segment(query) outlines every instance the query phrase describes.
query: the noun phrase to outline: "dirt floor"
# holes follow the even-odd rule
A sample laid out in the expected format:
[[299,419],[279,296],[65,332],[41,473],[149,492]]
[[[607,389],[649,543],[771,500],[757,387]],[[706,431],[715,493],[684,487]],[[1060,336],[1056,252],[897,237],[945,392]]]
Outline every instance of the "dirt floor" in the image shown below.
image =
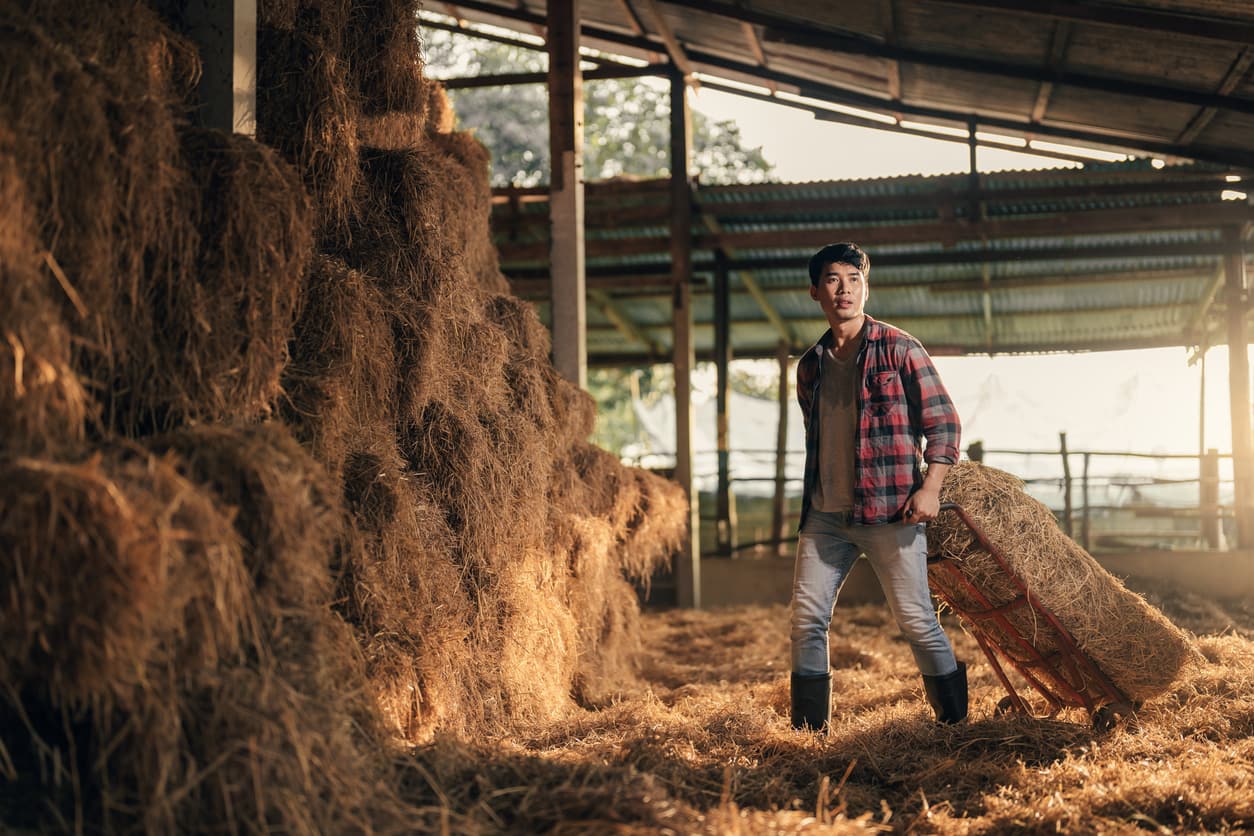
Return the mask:
[[787,608],[780,606],[647,613],[641,679],[613,701],[509,739],[475,742],[437,740],[408,762],[411,798],[425,802],[431,827],[449,832],[771,833],[880,831],[935,833],[1066,832],[1241,832],[1254,823],[1254,611],[1165,590],[1146,597],[1196,636],[1200,655],[1167,692],[1145,703],[1132,721],[1098,733],[1083,710],[1065,709],[1055,717],[1000,716],[996,706],[1006,693],[972,638],[948,615],[944,621],[960,655],[971,664],[971,718],[967,724],[943,728],[933,723],[910,655],[883,606],[838,607],[831,638],[835,709],[830,736],[792,731],[788,723]]

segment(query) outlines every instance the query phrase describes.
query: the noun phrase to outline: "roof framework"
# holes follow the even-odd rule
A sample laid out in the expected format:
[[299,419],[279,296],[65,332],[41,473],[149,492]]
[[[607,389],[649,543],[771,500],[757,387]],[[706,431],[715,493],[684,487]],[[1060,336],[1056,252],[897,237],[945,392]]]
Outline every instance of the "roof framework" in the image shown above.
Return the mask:
[[[710,357],[714,347],[713,289],[720,269],[729,271],[732,350],[737,357],[774,357],[781,339],[794,350],[824,327],[806,291],[805,261],[816,248],[836,240],[856,240],[871,250],[874,266],[870,312],[910,329],[936,353],[1008,353],[1213,344],[1224,340],[1223,258],[1242,251],[1252,216],[1248,200],[1223,200],[1243,193],[1254,162],[1254,6],[1230,0],[1160,0],[1154,3],[999,0],[582,0],[583,43],[652,64],[631,67],[603,59],[587,78],[678,72],[690,81],[809,109],[820,117],[965,142],[1068,156],[1049,142],[1155,156],[1170,163],[1157,169],[1144,160],[1068,171],[919,177],[836,183],[693,186],[693,332],[698,356]],[[587,285],[596,293],[587,319],[590,364],[666,361],[671,351],[670,186],[661,182],[588,184],[586,216]],[[493,224],[504,270],[517,291],[549,315],[548,189],[498,190]],[[460,19],[543,35],[547,6],[538,0],[458,0],[443,7]],[[518,73],[517,77],[455,80],[450,87],[542,80]]]
[[[856,240],[872,253],[870,313],[904,327],[925,342],[934,354],[1013,353],[1213,344],[1224,342],[1223,258],[1242,251],[1243,241],[1231,231],[1246,229],[1252,217],[1248,202],[1223,198],[1241,186],[1228,169],[1194,165],[1158,170],[1145,161],[1068,170],[981,175],[975,188],[967,175],[818,183],[695,187],[693,286],[697,355],[712,356],[715,330],[714,290],[720,270],[728,272],[733,350],[736,357],[775,357],[781,339],[795,352],[827,326],[809,296],[805,265],[811,253],[831,241]],[[670,198],[666,182],[590,184],[586,196],[587,283],[599,303],[588,315],[590,363],[603,364],[665,362],[671,349],[669,228]],[[533,300],[548,317],[548,207],[545,195],[504,189],[497,196],[493,224],[503,267],[518,295]]]

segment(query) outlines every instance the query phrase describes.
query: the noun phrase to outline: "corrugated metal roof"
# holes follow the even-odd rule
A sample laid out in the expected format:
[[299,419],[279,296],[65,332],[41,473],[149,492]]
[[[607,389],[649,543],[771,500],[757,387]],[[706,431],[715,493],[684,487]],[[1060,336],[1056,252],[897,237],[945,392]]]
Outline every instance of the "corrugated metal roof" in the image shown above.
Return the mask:
[[[771,323],[773,314],[785,323],[795,349],[821,334],[823,319],[809,295],[806,264],[817,247],[855,234],[871,255],[869,313],[904,326],[938,353],[1031,352],[1213,343],[1221,322],[1222,294],[1216,294],[1227,249],[1224,229],[1254,221],[1248,202],[1224,200],[1227,170],[1211,165],[1154,167],[1135,161],[1087,168],[982,174],[974,194],[968,177],[902,177],[844,182],[697,187],[694,194],[693,304],[697,352],[711,352],[716,251],[728,262],[733,352],[738,356],[772,356],[783,334]],[[589,315],[591,362],[645,361],[658,346],[668,351],[671,314],[668,191],[655,182],[587,186],[587,281],[654,342],[652,348],[599,313]],[[523,214],[502,198],[493,221],[503,269],[521,295],[539,300],[546,295],[547,206],[533,195]]]

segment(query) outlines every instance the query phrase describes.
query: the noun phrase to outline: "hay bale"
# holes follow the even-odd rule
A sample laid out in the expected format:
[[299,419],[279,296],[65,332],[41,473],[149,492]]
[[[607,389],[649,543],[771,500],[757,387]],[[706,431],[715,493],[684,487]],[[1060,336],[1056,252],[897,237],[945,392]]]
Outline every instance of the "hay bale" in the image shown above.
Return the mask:
[[246,137],[207,129],[186,129],[182,143],[191,178],[200,185],[194,214],[201,241],[193,265],[154,276],[153,286],[143,288],[152,308],[152,321],[162,324],[151,333],[149,343],[128,353],[117,371],[129,390],[120,394],[130,416],[121,426],[128,431],[149,427],[164,429],[186,420],[216,421],[257,419],[269,415],[281,390],[280,381],[312,251],[308,200],[294,172],[270,149]]
[[504,564],[501,571],[498,605],[501,609],[500,686],[504,696],[505,714],[513,724],[550,722],[568,713],[574,706],[572,687],[579,665],[579,619],[567,601],[568,578],[564,561],[546,547],[527,547]]
[[[66,323],[73,325],[76,349],[75,367],[108,402],[114,389],[128,390],[129,381],[118,382],[117,365],[154,330],[144,287],[151,273],[189,268],[200,239],[185,206],[192,185],[183,166],[170,163],[181,155],[174,117],[179,106],[173,86],[152,74],[146,51],[127,44],[160,43],[174,36],[153,20],[131,19],[122,11],[99,16],[93,27],[82,27],[80,8],[68,22],[68,3],[40,5],[38,18],[9,9],[0,11],[0,53],[5,55],[5,72],[0,75],[0,123],[11,129],[9,150],[25,181],[39,246],[61,286],[59,296]],[[71,45],[79,38],[95,51],[99,61],[77,55]]]
[[329,483],[325,469],[302,448],[284,425],[274,422],[252,426],[196,425],[149,439],[146,446],[158,453],[174,453],[186,477],[211,489],[220,503],[234,510],[234,525],[245,545],[245,556],[262,608],[279,614],[292,607],[318,609],[329,603],[334,582],[333,571],[340,562],[338,550],[344,519],[337,488]]
[[471,131],[455,131],[444,133],[432,133],[427,140],[431,145],[448,156],[451,165],[456,165],[467,173],[472,188],[456,193],[462,204],[464,226],[459,227],[465,236],[465,267],[479,287],[491,293],[507,293],[510,287],[499,267],[499,258],[490,229],[492,194],[490,184],[491,162],[489,152],[479,139]]
[[632,474],[638,483],[640,498],[626,526],[627,533],[620,550],[620,564],[625,576],[645,585],[655,572],[669,566],[672,558],[678,551],[687,532],[690,520],[688,499],[680,485],[670,480],[642,469],[632,469]]
[[35,222],[15,160],[7,149],[12,137],[6,130],[0,129],[0,322],[0,449],[25,452],[44,451],[83,440],[90,400],[72,367],[72,332],[63,319],[61,306],[53,295],[53,280],[42,263],[34,230]]
[[360,178],[358,134],[359,108],[346,77],[346,67],[326,37],[302,28],[292,31],[264,26],[258,30],[257,139],[276,148],[299,171],[314,203],[317,228],[339,238],[346,237]]
[[124,446],[85,458],[61,460],[20,457],[0,463],[0,547],[0,678],[17,690],[32,688],[56,707],[133,708],[142,702],[154,671],[208,665],[233,652],[248,629],[247,604],[248,576],[228,516],[184,478],[170,462]]
[[512,344],[514,356],[520,355],[537,364],[548,364],[551,347],[551,334],[540,319],[535,306],[507,293],[489,294],[486,305],[487,318],[504,329]]
[[388,327],[393,315],[398,315],[375,279],[348,267],[343,261],[325,256],[314,258],[301,312],[293,330],[290,362],[284,371],[282,411],[286,422],[293,428],[298,438],[332,474],[340,473],[353,438],[362,426],[394,425],[398,381],[408,379],[412,371],[397,358],[397,347],[406,347],[396,326]]
[[344,47],[354,82],[361,97],[365,113],[372,116],[393,111],[420,112],[426,100],[422,76],[423,61],[418,31],[418,12],[421,6],[420,0],[353,0],[345,35]]
[[456,308],[470,305],[475,283],[468,269],[467,253],[472,245],[469,236],[476,226],[473,204],[464,198],[479,188],[474,174],[447,153],[428,144],[395,151],[372,148],[361,149],[362,187],[348,237],[330,245],[351,266],[369,273],[388,283],[392,297],[405,307],[436,304]]
[[421,80],[423,95],[423,104],[416,111],[390,111],[362,117],[358,123],[359,138],[362,144],[387,150],[400,150],[422,144],[431,133],[449,133],[455,128],[456,117],[442,82],[425,78]]
[[[494,677],[468,646],[475,619],[476,589],[467,583],[455,559],[454,538],[426,480],[403,469],[393,441],[381,439],[359,455],[363,465],[370,456],[379,461],[367,493],[359,493],[357,526],[338,594],[346,617],[354,626],[366,661],[366,669],[387,726],[399,737],[412,743],[428,740],[437,728],[468,731],[483,722],[486,712],[482,702],[483,685]],[[369,504],[390,496],[396,499],[394,510],[385,521],[368,510]]]
[[349,17],[352,0],[262,0],[257,4],[258,26],[285,31],[305,31],[323,38],[338,52],[341,48]]
[[[1141,702],[1166,690],[1196,653],[1191,638],[1106,571],[1097,561],[1060,530],[1051,511],[1022,490],[1023,482],[1007,473],[972,462],[960,462],[949,471],[941,492],[941,501],[959,503],[997,548],[1034,597],[1057,617],[1079,646],[1130,699]],[[1019,595],[1012,582],[954,514],[945,513],[927,527],[930,552],[949,558],[994,607],[1006,604]],[[1021,609],[1008,614],[1017,634],[1027,639],[1042,654],[1060,651],[1033,610]],[[954,602],[959,611],[983,609],[970,594],[937,566],[931,566],[928,575],[934,589]],[[1017,649],[1009,632],[996,627],[990,638],[1009,658],[1027,661],[1025,653]],[[1059,676],[1045,675],[1046,685],[1068,686],[1092,694],[1097,686],[1087,681],[1069,682]]]

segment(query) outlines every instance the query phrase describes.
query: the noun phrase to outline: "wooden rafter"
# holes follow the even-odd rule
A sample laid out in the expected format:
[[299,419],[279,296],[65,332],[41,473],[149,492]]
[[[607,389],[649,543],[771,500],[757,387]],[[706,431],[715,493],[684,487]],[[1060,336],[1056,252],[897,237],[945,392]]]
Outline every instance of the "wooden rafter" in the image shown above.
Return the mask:
[[1142,5],[1119,6],[1107,3],[1082,2],[1082,0],[937,0],[950,5],[958,5],[994,11],[1032,14],[1051,18],[1091,24],[1100,24],[1158,32],[1175,36],[1184,35],[1230,42],[1247,43],[1254,41],[1254,24],[1248,21],[1147,8]]
[[[1254,152],[1238,147],[1181,146],[1158,137],[1134,136],[1103,126],[1078,126],[1058,123],[1032,124],[1028,119],[982,114],[979,121],[984,129],[1038,134],[1060,140],[1108,146],[1112,144],[1135,147],[1147,153],[1254,167]],[[886,103],[883,97],[872,96],[825,81],[768,68],[689,46],[685,51],[692,62],[713,74],[730,73],[753,78],[764,84],[772,81],[811,97],[834,103],[876,111],[884,111]],[[657,52],[661,46],[653,36],[640,36],[585,23],[582,33],[589,42],[647,52]],[[782,18],[722,2],[698,2],[694,0],[666,0],[673,5],[682,5],[735,20],[743,20],[764,25]],[[970,113],[927,104],[902,104],[895,108],[912,118],[963,123]],[[497,18],[526,22],[537,18],[514,9],[481,0],[459,0],[459,7]],[[1225,98],[1188,91],[1194,105],[1217,104],[1230,109],[1254,111],[1254,101],[1237,97]],[[856,39],[850,49],[858,54],[878,54],[876,45]],[[1124,87],[1121,91],[1136,96],[1136,89]],[[1041,70],[1032,76],[1042,81]],[[1074,82],[1069,77],[1057,81]]]
[[769,321],[780,335],[781,339],[790,347],[794,347],[797,343],[795,332],[770,301],[757,281],[749,271],[739,271],[738,276],[746,291],[750,294]]
[[[882,8],[884,16],[884,23],[883,30],[886,43],[897,44],[897,21],[898,17],[896,0],[882,0]],[[890,98],[893,102],[900,102],[902,98],[901,66],[898,61],[893,60],[888,62],[888,90]],[[900,114],[896,113],[893,115],[900,121]]]
[[632,321],[630,317],[605,291],[590,289],[587,292],[588,297],[597,307],[601,312],[626,339],[644,346],[652,356],[663,357],[664,351],[660,343],[646,333]]
[[[738,271],[738,275],[747,290],[752,296],[767,319],[776,328],[782,339],[791,346],[795,344],[795,337],[794,332],[767,297],[749,271]],[[723,230],[717,218],[708,212],[703,212],[700,217],[702,225],[713,234],[722,234]],[[725,254],[729,258],[735,255],[734,251],[728,250]]]
[[1226,279],[1222,262],[1216,267],[1214,275],[1203,293],[1185,330],[1184,337],[1189,338],[1201,335],[1203,326],[1212,309],[1219,291],[1224,285]]
[[646,13],[650,19],[657,34],[662,40],[666,47],[667,52],[676,68],[682,73],[686,81],[694,83],[693,79],[695,71],[684,48],[675,35],[669,24],[665,21],[657,4],[656,0],[639,0],[643,5]]
[[[1062,67],[1064,63],[1071,36],[1071,24],[1065,21],[1056,21],[1051,36],[1047,58],[1047,66],[1052,70]],[[1054,88],[1053,82],[1046,80],[1040,83],[1030,118],[1033,123],[1043,122]]]
[[[1228,95],[1245,79],[1254,61],[1254,49],[1247,47],[1240,52],[1216,90],[1219,95]],[[1194,114],[1187,125],[1176,138],[1176,143],[1182,145],[1190,145],[1219,112],[1213,107],[1202,107]]]

